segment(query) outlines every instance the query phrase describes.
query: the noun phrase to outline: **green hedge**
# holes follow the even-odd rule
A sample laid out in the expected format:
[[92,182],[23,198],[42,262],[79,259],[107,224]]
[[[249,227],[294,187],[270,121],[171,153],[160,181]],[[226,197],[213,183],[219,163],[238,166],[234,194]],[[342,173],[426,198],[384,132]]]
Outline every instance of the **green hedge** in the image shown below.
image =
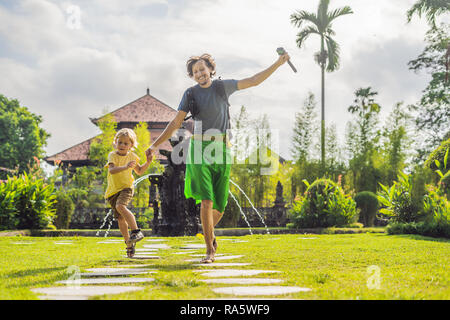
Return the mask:
[[0,230],[27,229],[41,229],[46,227],[51,223],[55,213],[54,205],[55,203],[55,197],[53,185],[46,184],[43,179],[37,178],[26,174],[20,176],[10,177],[4,182],[0,184]]
[[356,203],[356,207],[360,209],[359,220],[361,222],[367,227],[371,227],[374,225],[374,221],[379,207],[377,196],[373,192],[367,191],[362,191],[356,195],[354,199]]
[[298,201],[294,202],[293,208],[291,212],[294,221],[294,225],[298,228],[336,227],[341,227],[353,223],[357,219],[356,208],[356,203],[349,195],[345,195],[342,189],[335,183],[328,179],[318,179],[310,185],[304,181],[308,187],[303,197]]

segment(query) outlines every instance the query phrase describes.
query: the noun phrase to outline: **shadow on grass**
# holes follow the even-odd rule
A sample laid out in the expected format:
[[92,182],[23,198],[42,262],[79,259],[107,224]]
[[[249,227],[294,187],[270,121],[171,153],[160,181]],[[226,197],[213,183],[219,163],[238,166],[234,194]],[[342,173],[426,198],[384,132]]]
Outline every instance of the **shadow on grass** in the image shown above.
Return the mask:
[[[173,271],[177,271],[192,270],[194,266],[190,263],[172,264],[157,264],[139,263],[134,263],[137,265],[141,265],[153,269],[157,269],[160,271],[166,271],[168,272]],[[98,264],[101,265],[113,263],[121,263],[119,264],[125,263],[127,263],[123,265],[125,266],[130,263],[130,260],[122,259],[118,259],[120,260],[108,260]],[[119,265],[115,267],[119,267],[122,265]]]
[[436,242],[449,243],[450,241],[450,239],[444,238],[436,238],[428,236],[424,236],[416,234],[392,234],[387,236],[392,237],[394,237],[407,239],[416,240],[431,241]]
[[[67,267],[56,267],[54,268],[42,268],[27,270],[19,271],[7,274],[6,275],[6,279],[12,279],[21,278],[21,282],[17,284],[11,284],[6,287],[10,288],[26,288],[39,285],[45,285],[50,283],[52,284],[57,281],[62,279],[59,271],[67,270]],[[54,276],[37,281],[23,281],[24,278],[38,276],[43,274],[56,273]]]

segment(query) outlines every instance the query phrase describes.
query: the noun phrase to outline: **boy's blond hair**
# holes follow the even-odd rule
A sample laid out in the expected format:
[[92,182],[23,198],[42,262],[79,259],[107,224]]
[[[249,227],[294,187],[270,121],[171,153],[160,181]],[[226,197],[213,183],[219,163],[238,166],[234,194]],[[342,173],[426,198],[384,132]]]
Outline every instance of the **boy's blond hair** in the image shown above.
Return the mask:
[[126,128],[122,128],[124,129],[121,129],[115,134],[114,139],[114,144],[116,145],[118,138],[122,136],[125,136],[129,138],[132,144],[132,149],[136,148],[138,144],[137,141],[137,137],[135,133],[132,129]]

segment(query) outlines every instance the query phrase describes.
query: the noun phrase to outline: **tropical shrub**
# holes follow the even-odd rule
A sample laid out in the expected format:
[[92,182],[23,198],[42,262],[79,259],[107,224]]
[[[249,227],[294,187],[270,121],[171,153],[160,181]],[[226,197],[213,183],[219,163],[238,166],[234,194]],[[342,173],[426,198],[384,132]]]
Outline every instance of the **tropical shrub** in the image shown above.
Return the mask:
[[343,192],[339,185],[328,179],[318,179],[310,185],[305,179],[304,182],[307,186],[304,196],[298,201],[294,201],[293,207],[291,211],[295,226],[301,228],[330,227],[334,226],[339,227],[353,223],[356,219],[356,204],[351,197]]
[[446,196],[440,188],[436,188],[432,185],[428,185],[428,194],[424,198],[424,213],[427,218],[427,221],[431,221],[440,224],[446,224],[450,225],[450,202],[448,201]]
[[360,209],[359,217],[359,221],[364,224],[364,226],[368,227],[372,227],[374,225],[374,221],[378,210],[378,202],[377,195],[372,192],[368,191],[364,191],[357,194],[354,199],[356,203],[356,207]]
[[55,211],[53,207],[55,202],[54,187],[50,184],[46,184],[42,178],[31,177],[25,173],[23,175],[14,177],[8,177],[7,181],[0,185],[0,228],[5,229],[41,229],[47,227],[52,221]]
[[69,226],[71,219],[75,206],[71,198],[67,193],[62,190],[56,191],[56,201],[55,206],[56,212],[56,216],[54,220],[54,225],[59,229],[65,229],[69,228]]
[[392,223],[387,226],[386,230],[388,234],[416,234],[425,236],[436,237],[441,237],[450,238],[450,224],[445,225],[434,222],[427,222],[424,221],[416,223],[417,222],[403,223]]
[[440,176],[444,175],[450,168],[447,167],[448,156],[450,148],[450,138],[445,141],[443,141],[439,147],[432,152],[431,153],[426,161],[425,160],[424,166],[429,168],[433,170],[440,170],[441,173]]
[[398,177],[398,181],[394,181],[394,184],[389,188],[380,183],[381,189],[377,196],[380,203],[383,207],[379,211],[381,213],[391,217],[392,222],[417,222],[420,216],[420,208],[417,203],[413,201],[412,192],[412,180],[411,176],[399,171]]

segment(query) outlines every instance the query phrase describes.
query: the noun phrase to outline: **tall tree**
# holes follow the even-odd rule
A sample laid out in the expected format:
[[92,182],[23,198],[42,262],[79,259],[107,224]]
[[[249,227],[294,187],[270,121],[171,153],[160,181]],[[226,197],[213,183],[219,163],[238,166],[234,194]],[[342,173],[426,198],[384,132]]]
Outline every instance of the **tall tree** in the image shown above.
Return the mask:
[[[332,38],[335,34],[332,28],[332,22],[340,16],[353,13],[352,9],[348,5],[328,12],[329,0],[321,0],[316,13],[311,13],[303,10],[299,10],[295,13],[291,15],[291,23],[300,29],[305,21],[308,25],[301,29],[297,36],[296,42],[298,47],[301,48],[306,39],[312,34],[316,34],[320,36],[320,51],[315,55],[315,59],[321,68],[321,153],[322,169],[325,170],[325,71],[332,72],[339,68],[339,44]],[[325,44],[327,48],[325,51]]]
[[6,168],[0,171],[0,179],[5,179],[10,171],[5,171],[6,169],[13,170],[18,169],[18,173],[25,172],[35,156],[38,160],[44,156],[44,148],[50,135],[47,131],[40,127],[42,121],[42,117],[29,111],[28,108],[20,105],[18,100],[14,99],[10,100],[4,96],[0,94],[0,167]]
[[426,17],[427,21],[432,28],[436,27],[436,17],[444,13],[450,12],[450,2],[447,0],[418,0],[407,12],[407,21],[410,22],[414,14],[417,14],[420,19],[423,13]]
[[407,160],[410,155],[410,148],[412,140],[408,135],[412,118],[403,105],[403,103],[397,103],[392,110],[386,121],[382,132],[383,146],[383,158],[386,164],[387,180],[382,183],[390,186],[396,179],[399,171],[403,171],[407,164]]
[[308,96],[305,100],[301,110],[295,114],[295,122],[293,132],[291,153],[295,161],[304,161],[309,159],[314,137],[315,137],[318,131],[317,114],[315,110],[317,104],[313,93],[309,91]]
[[347,143],[351,157],[349,163],[350,170],[353,172],[353,180],[356,191],[369,191],[376,192],[377,182],[379,174],[373,164],[374,155],[377,151],[377,146],[379,139],[380,132],[377,128],[378,122],[378,115],[380,111],[380,105],[375,102],[375,96],[379,93],[372,91],[371,87],[356,89],[354,104],[348,107],[348,111],[355,116],[355,122],[348,123],[347,128]]
[[450,24],[442,24],[439,28],[432,28],[427,32],[425,40],[428,44],[418,58],[409,62],[409,69],[415,72],[426,71],[431,74],[431,79],[428,85],[423,92],[421,100],[416,104],[411,106],[411,111],[416,112],[416,122],[417,132],[421,134],[423,138],[422,144],[419,148],[417,162],[423,162],[426,158],[428,154],[438,146],[440,142],[450,137],[450,82],[448,79],[448,73],[450,54]]

